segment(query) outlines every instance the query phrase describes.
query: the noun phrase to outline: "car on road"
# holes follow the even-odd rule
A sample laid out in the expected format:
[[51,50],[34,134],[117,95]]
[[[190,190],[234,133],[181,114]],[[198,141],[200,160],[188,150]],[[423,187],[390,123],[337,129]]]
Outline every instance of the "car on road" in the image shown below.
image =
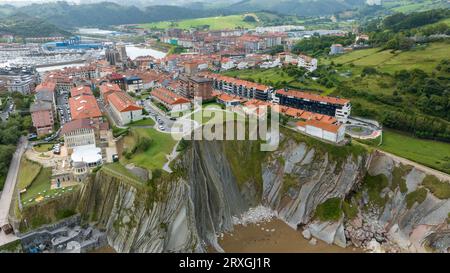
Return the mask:
[[28,140],[33,140],[37,138],[37,134],[36,133],[32,133],[28,135]]
[[165,130],[164,126],[160,125],[159,128],[160,130],[164,131]]
[[178,119],[175,117],[170,117],[170,120],[174,121]]

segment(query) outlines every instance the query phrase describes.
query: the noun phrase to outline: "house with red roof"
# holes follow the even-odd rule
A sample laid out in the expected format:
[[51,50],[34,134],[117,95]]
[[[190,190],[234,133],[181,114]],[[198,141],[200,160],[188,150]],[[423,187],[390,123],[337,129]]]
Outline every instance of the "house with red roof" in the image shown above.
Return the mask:
[[122,91],[117,91],[108,95],[107,99],[111,109],[116,118],[120,121],[121,125],[124,125],[136,121],[143,119],[142,111],[143,107],[137,105],[136,103],[129,95]]
[[81,95],[69,98],[69,104],[72,120],[83,119],[89,119],[95,123],[99,124],[102,117],[102,113],[100,109],[94,96],[88,95]]
[[119,85],[112,83],[104,83],[99,86],[100,95],[104,102],[107,103],[108,103],[108,96],[115,92],[120,92],[122,91],[119,86]]
[[93,93],[90,87],[88,86],[82,85],[84,86],[80,86],[74,87],[70,90],[71,97],[76,97],[82,95],[88,95],[93,96]]
[[335,143],[339,143],[343,141],[345,137],[345,125],[338,123],[332,123],[332,124],[324,122],[314,119],[309,119],[311,120],[301,121],[297,122],[297,126],[298,130],[312,136],[325,140]]
[[172,112],[177,112],[182,111],[189,110],[191,106],[189,100],[165,88],[155,88],[151,93],[152,99],[153,99],[157,102],[161,103],[163,105]]
[[327,96],[323,96],[316,94],[295,90],[282,89],[275,91],[273,98],[273,102],[278,103],[283,106],[285,106],[308,111],[311,112],[330,116],[335,117],[339,122],[346,123],[351,111],[351,107],[350,100],[341,98]]
[[62,128],[61,133],[64,137],[64,144],[68,149],[72,149],[79,146],[92,145],[96,145],[95,128],[91,123],[90,119],[78,119],[70,121],[64,124]]

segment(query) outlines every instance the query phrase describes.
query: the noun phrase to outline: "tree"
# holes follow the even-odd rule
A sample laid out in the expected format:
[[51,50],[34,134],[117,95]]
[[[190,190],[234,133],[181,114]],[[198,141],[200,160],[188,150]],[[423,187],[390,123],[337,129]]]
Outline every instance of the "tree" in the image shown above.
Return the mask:
[[253,23],[257,21],[255,17],[252,15],[246,15],[243,19],[244,22]]

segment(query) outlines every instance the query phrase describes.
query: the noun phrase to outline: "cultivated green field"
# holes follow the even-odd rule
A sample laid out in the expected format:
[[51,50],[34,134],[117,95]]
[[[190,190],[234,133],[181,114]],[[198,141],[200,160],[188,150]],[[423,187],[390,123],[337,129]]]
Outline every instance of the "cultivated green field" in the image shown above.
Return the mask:
[[368,49],[362,50],[358,50],[336,57],[324,59],[324,63],[328,63],[332,61],[337,64],[348,64],[353,63],[355,68],[369,66],[373,66],[383,72],[392,73],[404,69],[411,69],[418,68],[430,73],[439,62],[443,59],[450,58],[450,43],[442,42],[435,43],[432,43],[427,46],[423,46],[407,51],[399,51],[385,50],[383,51],[379,48]]
[[448,173],[450,173],[450,144],[436,141],[419,139],[394,131],[387,130],[383,132],[383,144],[379,148],[388,152],[408,159],[441,171]]
[[166,21],[144,24],[141,25],[141,27],[151,29],[159,29],[176,28],[187,29],[205,26],[208,25],[210,30],[228,29],[243,28],[253,28],[259,24],[257,23],[252,23],[243,21],[245,15],[231,15],[227,16],[222,16],[201,18],[181,20],[182,21]]

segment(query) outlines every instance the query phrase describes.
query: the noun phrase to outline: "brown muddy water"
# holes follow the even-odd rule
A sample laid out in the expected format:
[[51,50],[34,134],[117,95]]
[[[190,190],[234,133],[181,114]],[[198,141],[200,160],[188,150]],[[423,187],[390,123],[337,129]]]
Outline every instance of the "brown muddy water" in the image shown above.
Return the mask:
[[[293,229],[281,220],[277,219],[270,220],[272,221],[256,224],[249,224],[246,226],[239,225],[234,227],[234,232],[225,234],[221,240],[219,237],[219,243],[225,252],[236,253],[324,253],[360,253],[364,250],[351,247],[344,248],[334,245],[330,245],[322,241],[318,240],[316,245],[312,245],[302,236],[301,232]],[[209,251],[214,252],[211,248]]]

